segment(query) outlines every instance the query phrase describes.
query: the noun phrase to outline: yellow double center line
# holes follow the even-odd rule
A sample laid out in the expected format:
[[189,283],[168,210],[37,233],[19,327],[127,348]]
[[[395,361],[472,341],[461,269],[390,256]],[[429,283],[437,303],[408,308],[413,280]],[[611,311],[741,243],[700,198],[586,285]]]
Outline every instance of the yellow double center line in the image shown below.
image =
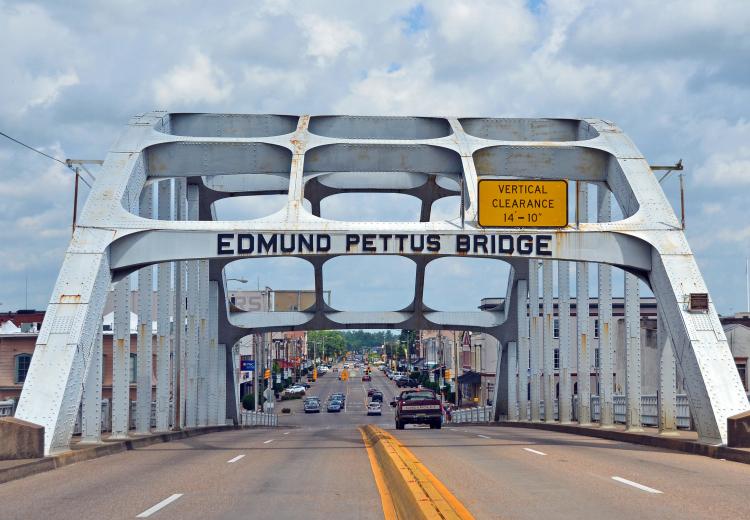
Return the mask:
[[373,425],[367,425],[360,428],[370,461],[376,484],[379,490],[386,520],[399,519],[459,519],[466,520],[474,518],[458,499],[426,468],[412,452],[386,431]]

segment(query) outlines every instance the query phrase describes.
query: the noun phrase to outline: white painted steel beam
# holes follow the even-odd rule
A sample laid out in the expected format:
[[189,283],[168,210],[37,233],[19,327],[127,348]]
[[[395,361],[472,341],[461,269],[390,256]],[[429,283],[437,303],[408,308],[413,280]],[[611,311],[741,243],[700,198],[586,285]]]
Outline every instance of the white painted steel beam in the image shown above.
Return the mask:
[[674,433],[677,428],[677,394],[676,385],[677,381],[674,349],[670,338],[664,324],[661,312],[657,312],[657,343],[659,359],[659,370],[658,374],[659,382],[658,398],[659,420],[659,431],[664,434]]
[[[576,383],[578,400],[577,416],[579,424],[585,425],[591,423],[590,388],[590,379],[591,365],[590,361],[591,337],[589,333],[589,271],[587,262],[577,262],[576,267],[576,297],[577,351],[577,374]],[[588,208],[588,184],[580,182],[577,185],[577,211],[579,222],[587,222]]]
[[131,325],[129,301],[130,297],[130,278],[127,277],[114,285],[113,300],[113,332],[112,347],[113,351],[112,360],[112,388],[111,411],[112,415],[111,428],[111,439],[118,439],[127,438],[129,431],[130,412],[131,352]]
[[[156,431],[162,432],[169,430],[170,415],[170,397],[171,379],[170,368],[171,362],[170,358],[171,342],[170,301],[172,297],[172,263],[167,262],[157,265],[157,329],[156,378]],[[171,190],[171,179],[158,182],[158,219],[163,220],[171,219],[171,205],[172,201]]]
[[[216,411],[216,423],[223,426],[227,421],[227,387],[226,383],[227,361],[226,357],[227,351],[225,344],[219,344],[216,350],[217,360],[217,378],[218,384],[217,391],[218,393]],[[232,388],[236,394],[236,387],[233,383]],[[238,395],[235,395],[235,399],[238,399]],[[232,371],[232,375],[236,372]]]
[[641,430],[641,405],[642,385],[641,352],[640,301],[639,279],[626,271],[625,276],[625,300],[624,304],[626,337],[626,425],[629,430],[637,431]]
[[[600,426],[607,427],[614,425],[614,405],[613,401],[614,369],[614,352],[612,310],[612,266],[605,264],[598,264],[598,309],[599,331],[599,366],[597,370],[599,382]],[[611,195],[605,184],[598,184],[597,189],[597,196],[598,208],[597,215],[599,222],[609,222],[612,216]]]
[[571,319],[570,278],[570,263],[565,261],[558,261],[558,288],[559,354],[560,363],[559,378],[559,419],[561,423],[570,423],[572,419],[572,400],[573,390],[571,364],[572,355],[571,348]]
[[508,394],[507,399],[508,403],[507,416],[507,420],[512,421],[517,421],[519,417],[517,406],[518,402],[518,346],[517,342],[509,342],[507,348],[507,382]]
[[529,296],[530,328],[530,386],[531,420],[535,422],[540,421],[541,381],[542,347],[542,321],[539,311],[539,262],[536,260],[531,260],[529,264]]
[[553,261],[549,260],[542,261],[543,275],[543,310],[544,314],[543,323],[543,391],[545,407],[545,411],[544,418],[545,422],[554,422],[555,377],[554,360],[555,347],[553,337],[554,316],[553,309]]
[[[174,353],[173,357],[174,395],[174,401],[173,412],[175,416],[173,423],[173,429],[181,429],[185,427],[186,368],[187,337],[185,325],[186,321],[186,296],[187,292],[186,281],[187,262],[174,262],[174,336],[173,341]],[[185,179],[174,179],[174,202],[175,220],[185,220],[187,216],[187,201],[186,197],[187,187]]]
[[519,415],[520,420],[529,420],[528,408],[529,398],[529,366],[530,344],[529,293],[528,289],[529,285],[527,280],[518,279],[517,305],[518,337],[518,375]]
[[198,391],[197,395],[198,405],[198,426],[208,426],[209,390],[210,354],[209,343],[209,283],[208,260],[199,260],[199,269],[198,300],[199,315],[198,320],[199,325],[198,332],[199,343],[198,354]]
[[[153,283],[153,269],[151,265],[139,269],[138,274],[138,321],[137,344],[137,373],[136,406],[136,434],[148,434],[151,429],[151,420],[153,376],[153,328],[152,305]],[[139,199],[139,216],[146,218],[153,218],[153,185],[147,185],[142,192]]]
[[218,328],[218,309],[219,302],[218,297],[219,291],[218,286],[218,282],[212,280],[208,282],[208,295],[207,346],[208,363],[207,374],[207,425],[218,425],[219,393],[219,381],[223,386],[225,383],[224,378],[219,379]]
[[81,443],[97,443],[101,442],[102,400],[102,384],[103,340],[101,326],[96,335],[91,354],[88,371],[84,384],[82,400],[81,431]]
[[[185,384],[185,426],[189,428],[198,426],[198,366],[200,326],[199,317],[199,300],[200,296],[199,289],[199,261],[187,261],[187,320],[185,366],[186,379]],[[188,220],[198,220],[198,187],[194,185],[187,185],[187,204]]]

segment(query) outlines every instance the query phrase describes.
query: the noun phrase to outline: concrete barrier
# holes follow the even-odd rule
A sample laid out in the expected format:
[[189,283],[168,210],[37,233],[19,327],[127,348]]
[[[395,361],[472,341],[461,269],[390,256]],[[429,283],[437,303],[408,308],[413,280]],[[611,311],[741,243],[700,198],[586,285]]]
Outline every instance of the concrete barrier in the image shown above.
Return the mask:
[[728,446],[738,448],[750,448],[750,410],[737,415],[729,417],[727,421],[728,431]]
[[[399,519],[417,520],[438,518],[447,519],[474,519],[472,515],[434,475],[406,448],[387,432],[373,425],[367,425],[360,428],[367,448],[373,455],[371,462],[377,466],[395,510],[395,517]],[[384,511],[386,518],[389,518],[388,512]]]
[[23,459],[32,459],[44,457],[44,427],[22,420],[12,417],[4,417],[0,419],[0,460]]

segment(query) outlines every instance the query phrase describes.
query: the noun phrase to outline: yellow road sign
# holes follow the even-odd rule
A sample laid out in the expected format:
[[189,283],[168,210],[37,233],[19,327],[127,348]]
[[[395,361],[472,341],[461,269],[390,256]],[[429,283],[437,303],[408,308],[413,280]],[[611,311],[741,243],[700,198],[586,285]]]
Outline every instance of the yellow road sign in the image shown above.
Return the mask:
[[270,369],[266,369],[264,375],[264,379],[269,379],[271,376],[271,371]]
[[478,182],[478,224],[483,227],[564,227],[568,225],[567,180],[497,180],[485,179]]

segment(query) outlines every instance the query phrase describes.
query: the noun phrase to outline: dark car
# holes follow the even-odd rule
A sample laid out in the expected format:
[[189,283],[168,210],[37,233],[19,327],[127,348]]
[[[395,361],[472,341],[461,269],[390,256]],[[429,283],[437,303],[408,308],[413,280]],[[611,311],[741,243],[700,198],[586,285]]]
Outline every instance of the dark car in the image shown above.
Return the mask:
[[368,374],[366,374],[361,377],[362,382],[367,382],[371,381],[371,376]]
[[327,412],[329,413],[336,412],[336,413],[341,411],[343,405],[341,401],[337,400],[333,400],[328,403],[327,408]]
[[401,377],[403,378],[398,379],[396,383],[399,388],[407,387],[410,388],[415,388],[419,386],[419,384],[415,379],[406,377]]
[[320,413],[321,409],[320,401],[316,399],[307,399],[304,403],[304,413]]
[[381,393],[375,388],[371,388],[369,389],[368,390],[368,396],[371,396],[376,393]]
[[382,392],[375,392],[370,396],[370,400],[372,401],[383,402],[383,396]]

